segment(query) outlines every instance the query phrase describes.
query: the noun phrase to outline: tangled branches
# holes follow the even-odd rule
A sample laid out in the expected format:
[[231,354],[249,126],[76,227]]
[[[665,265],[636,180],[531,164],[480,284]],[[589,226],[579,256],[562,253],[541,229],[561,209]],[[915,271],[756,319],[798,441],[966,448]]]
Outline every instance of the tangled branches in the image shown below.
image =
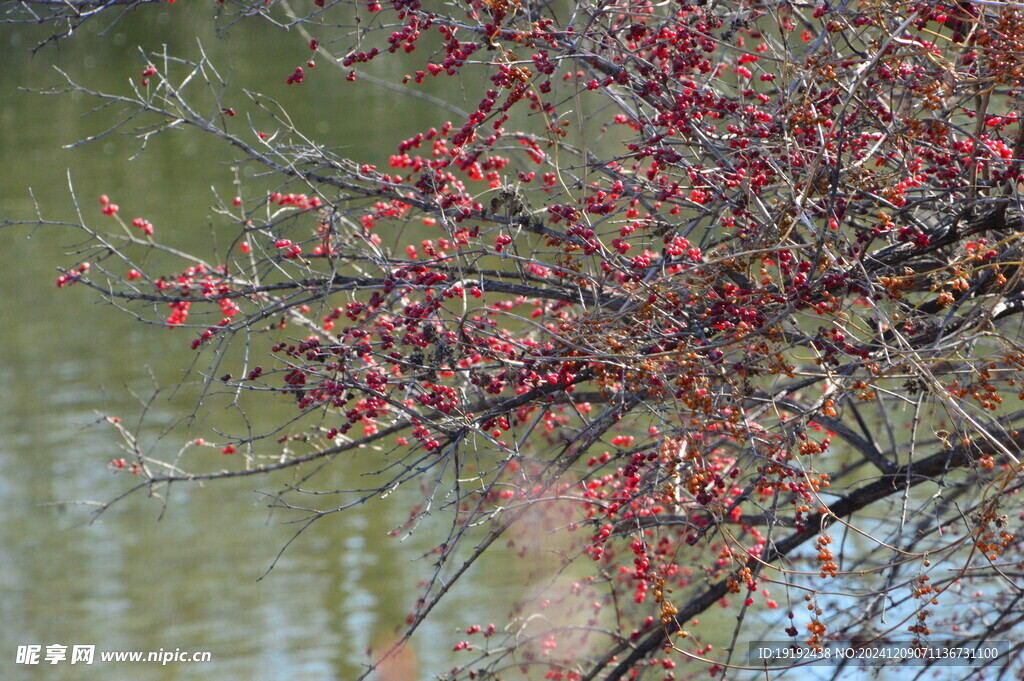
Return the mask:
[[[450,678],[498,678],[517,668],[559,679],[621,679],[656,665],[672,679],[677,658],[705,659],[713,674],[749,667],[741,646],[765,630],[815,648],[867,624],[909,635],[917,646],[939,631],[947,638],[1008,636],[1019,618],[1020,425],[1024,354],[1020,337],[1022,224],[1019,183],[1024,131],[1017,115],[1024,19],[1014,6],[953,2],[852,2],[811,8],[785,3],[704,4],[479,2],[431,10],[415,0],[316,4],[308,15],[291,3],[224,3],[222,21],[267,20],[300,33],[320,62],[284,69],[296,100],[282,103],[232,87],[208,59],[150,54],[140,80],[117,92],[97,92],[70,75],[53,92],[82,92],[122,114],[110,127],[149,139],[185,127],[235,149],[239,162],[278,184],[218,204],[219,219],[235,234],[227,257],[167,249],[149,221],[127,223],[108,199],[101,208],[113,231],[79,221],[91,242],[57,284],[88,288],[152,324],[177,327],[207,365],[207,391],[233,394],[243,410],[267,400],[294,402],[294,419],[217,445],[239,460],[233,471],[218,471],[189,447],[170,465],[148,458],[123,429],[140,479],[136,488],[295,469],[306,487],[343,452],[374,448],[382,464],[371,486],[346,491],[344,503],[309,511],[309,523],[402,485],[422,484],[424,503],[410,513],[410,529],[432,511],[451,520],[434,572],[408,628],[409,636],[479,557],[539,518],[558,533],[565,574],[581,575],[556,602],[562,614],[538,630],[528,602],[487,645],[456,647],[465,656]],[[441,102],[455,116],[394,143],[387,170],[324,147],[293,124],[285,108],[303,105],[302,87],[370,87],[382,81],[375,65],[392,60],[409,72],[392,86],[427,99],[426,81],[455,78],[477,103]],[[735,622],[725,639],[694,623],[719,603]],[[276,498],[280,507],[299,508],[298,488]],[[999,662],[1016,661],[1018,639]]]

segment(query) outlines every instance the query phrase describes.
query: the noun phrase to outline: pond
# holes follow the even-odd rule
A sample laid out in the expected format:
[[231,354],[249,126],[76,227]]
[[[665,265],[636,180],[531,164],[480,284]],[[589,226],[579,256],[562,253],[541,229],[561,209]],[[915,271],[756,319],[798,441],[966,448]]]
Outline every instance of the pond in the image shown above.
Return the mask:
[[[188,336],[135,322],[83,288],[56,288],[57,267],[69,265],[81,235],[55,225],[0,228],[0,248],[8,260],[0,272],[0,378],[0,622],[0,679],[202,680],[354,679],[374,648],[381,649],[399,632],[433,566],[427,555],[439,539],[429,523],[403,543],[387,533],[404,522],[414,499],[401,496],[323,518],[274,560],[298,528],[293,517],[267,509],[282,482],[251,478],[204,486],[174,488],[167,499],[134,494],[91,521],[97,505],[112,500],[132,484],[131,476],[113,471],[107,463],[122,456],[118,434],[101,417],[114,415],[133,428],[151,397],[139,439],[158,453],[195,437],[212,438],[209,405],[190,418],[197,392],[192,383],[174,391],[192,360]],[[205,239],[216,224],[213,193],[233,195],[231,152],[187,131],[163,135],[135,160],[138,140],[116,132],[84,146],[63,148],[104,130],[110,112],[87,115],[94,104],[78,95],[47,96],[26,91],[62,84],[54,65],[85,86],[117,92],[140,78],[145,62],[138,47],[197,57],[196,37],[238,93],[245,86],[284,96],[286,68],[301,55],[298,42],[265,40],[272,27],[255,24],[217,36],[203,12],[185,13],[179,5],[131,14],[113,25],[87,25],[75,37],[30,54],[41,33],[24,27],[0,27],[0,159],[0,218],[32,221],[38,206],[47,221],[72,219],[77,199],[87,220],[99,224],[101,193],[119,203],[125,215],[151,218],[173,244]],[[305,94],[318,100],[310,119],[297,121],[353,157],[384,159],[402,129],[414,130],[426,115],[443,122],[450,114],[392,92],[309,87]],[[530,586],[497,561],[479,565],[413,643],[406,679],[452,667],[451,644],[468,624],[505,621],[511,601]],[[29,666],[15,663],[19,645],[95,645],[98,651],[210,651],[211,662],[188,664],[102,663]],[[364,471],[368,464],[354,457],[335,466],[337,484]]]

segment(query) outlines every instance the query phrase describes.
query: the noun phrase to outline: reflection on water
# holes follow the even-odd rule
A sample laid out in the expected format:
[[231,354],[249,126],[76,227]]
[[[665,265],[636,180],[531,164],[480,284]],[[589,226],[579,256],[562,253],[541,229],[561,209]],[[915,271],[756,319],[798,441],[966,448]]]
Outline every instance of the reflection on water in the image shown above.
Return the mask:
[[[429,523],[403,544],[385,534],[405,521],[413,500],[400,491],[391,498],[322,519],[286,552],[267,579],[257,581],[296,529],[298,516],[268,512],[269,496],[287,480],[252,479],[171,489],[167,501],[138,494],[112,508],[92,524],[84,524],[95,504],[112,499],[131,482],[130,476],[109,471],[105,462],[121,455],[116,432],[97,421],[97,412],[120,415],[129,425],[141,411],[130,391],[147,398],[155,385],[175,386],[191,358],[186,336],[139,324],[102,304],[86,290],[57,290],[53,283],[66,251],[74,251],[77,235],[56,228],[0,230],[0,251],[8,256],[0,272],[0,381],[0,679],[215,679],[224,680],[353,678],[371,647],[384,645],[403,622],[432,567],[429,559],[417,560],[438,542]],[[87,220],[101,221],[96,197],[109,193],[129,216],[149,216],[173,243],[200,240],[217,224],[209,209],[211,185],[227,197],[233,193],[229,151],[195,137],[167,135],[131,164],[125,161],[139,146],[128,136],[112,135],[99,144],[61,152],[59,147],[100,131],[107,118],[82,116],[90,105],[80,98],[40,96],[16,91],[59,83],[50,61],[95,88],[123,88],[144,66],[134,45],[169,43],[183,53],[196,54],[190,34],[198,30],[212,59],[230,71],[235,85],[280,91],[284,79],[266,78],[265,63],[289,64],[294,55],[262,54],[263,63],[233,62],[243,31],[216,40],[201,13],[164,13],[160,35],[153,36],[131,15],[102,40],[86,34],[31,58],[26,49],[35,39],[26,28],[0,30],[0,159],[0,216],[15,219],[33,218],[29,186],[50,220],[73,215],[66,171],[68,167]],[[483,563],[416,640],[415,651],[397,667],[425,674],[452,667],[451,644],[465,624],[503,620],[520,582],[501,560]],[[365,92],[323,88],[306,91],[320,102],[307,121],[328,143],[349,144],[351,155],[383,157],[389,149],[374,147],[374,124],[389,141],[438,112],[395,105],[393,93],[374,101]],[[27,644],[95,644],[98,650],[209,650],[214,660],[207,664],[119,664],[30,667],[14,665],[16,647]],[[173,394],[164,392],[152,403],[142,441],[171,457],[184,439],[211,435],[203,413],[195,424],[182,423],[197,393],[193,386]],[[372,465],[363,454],[336,464],[327,483],[343,487]],[[220,457],[213,448],[194,456]],[[259,30],[244,39],[260,40]]]

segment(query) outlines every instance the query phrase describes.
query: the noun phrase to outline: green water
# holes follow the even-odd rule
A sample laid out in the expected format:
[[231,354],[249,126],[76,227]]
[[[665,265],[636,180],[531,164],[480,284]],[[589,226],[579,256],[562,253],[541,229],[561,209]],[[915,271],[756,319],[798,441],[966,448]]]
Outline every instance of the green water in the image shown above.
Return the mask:
[[[246,479],[209,485],[172,488],[167,502],[136,493],[87,525],[94,504],[114,498],[132,483],[131,476],[110,471],[106,462],[123,456],[116,432],[96,419],[100,411],[134,425],[142,411],[138,400],[162,388],[150,406],[141,436],[145,446],[169,457],[189,437],[216,438],[209,428],[224,406],[212,399],[188,422],[197,392],[192,385],[173,393],[192,357],[187,335],[136,323],[81,287],[56,289],[57,266],[71,264],[79,235],[61,227],[0,229],[0,291],[0,612],[0,679],[92,679],[145,681],[158,679],[291,680],[350,679],[360,672],[369,648],[388,640],[404,621],[433,566],[421,557],[447,528],[429,523],[404,543],[385,535],[406,519],[416,491],[324,518],[289,548],[268,578],[258,581],[297,528],[287,523],[300,516],[269,512],[269,497],[285,480]],[[402,134],[451,117],[424,103],[369,88],[346,88],[342,74],[326,75],[290,89],[283,82],[295,64],[309,58],[302,38],[254,22],[216,37],[208,13],[178,4],[135,12],[113,26],[96,24],[32,57],[28,50],[42,34],[31,28],[0,26],[0,218],[31,221],[36,199],[46,219],[58,221],[74,217],[69,174],[86,220],[102,227],[98,198],[104,192],[120,205],[125,218],[148,217],[171,246],[203,242],[220,219],[212,213],[213,195],[234,196],[231,150],[188,130],[161,135],[136,161],[137,139],[116,133],[78,149],[61,148],[103,130],[111,113],[87,115],[93,104],[78,94],[50,97],[23,91],[61,84],[55,65],[86,87],[124,92],[145,66],[137,47],[197,57],[195,35],[230,84],[227,104],[243,108],[242,88],[258,89],[282,100],[305,98],[297,123],[351,156],[383,162]],[[477,568],[413,642],[420,677],[452,668],[451,646],[465,625],[503,620],[520,589],[498,562]],[[210,663],[17,665],[18,645],[95,645],[97,651],[210,651]],[[330,476],[341,488],[372,464],[354,457],[337,463]],[[268,423],[295,407],[282,403],[257,415]],[[267,191],[256,180],[246,181],[247,192]]]

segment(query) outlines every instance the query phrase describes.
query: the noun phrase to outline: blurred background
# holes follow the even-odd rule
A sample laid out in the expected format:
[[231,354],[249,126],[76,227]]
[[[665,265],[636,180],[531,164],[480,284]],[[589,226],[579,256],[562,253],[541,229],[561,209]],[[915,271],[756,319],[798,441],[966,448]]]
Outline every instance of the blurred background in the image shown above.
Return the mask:
[[[116,431],[97,418],[115,414],[133,429],[155,389],[141,433],[144,446],[169,457],[189,438],[219,439],[210,429],[224,405],[205,405],[190,419],[198,392],[194,380],[175,392],[194,356],[188,345],[195,334],[139,324],[83,287],[56,288],[57,266],[72,266],[80,234],[63,227],[0,228],[0,386],[0,679],[212,680],[349,679],[360,674],[372,648],[382,649],[401,629],[433,567],[428,554],[448,527],[429,521],[404,543],[386,535],[406,520],[419,490],[324,518],[292,544],[268,577],[258,582],[295,531],[298,514],[270,513],[268,496],[283,482],[259,478],[172,488],[168,503],[136,493],[90,523],[95,504],[110,501],[135,481],[129,473],[112,471],[107,462],[123,456]],[[88,23],[72,38],[31,51],[46,34],[35,27],[0,25],[0,219],[33,220],[38,209],[47,221],[75,219],[69,177],[88,223],[106,229],[98,198],[107,193],[126,219],[146,217],[170,245],[206,243],[224,219],[213,214],[214,195],[233,197],[232,151],[191,130],[162,134],[134,161],[139,141],[118,131],[75,149],[63,148],[106,129],[114,113],[77,94],[47,96],[33,92],[64,82],[56,67],[87,88],[124,93],[147,65],[142,53],[162,50],[195,59],[201,47],[230,84],[226,104],[245,87],[288,101],[310,100],[292,108],[298,126],[348,156],[385,163],[400,138],[452,117],[428,104],[371,87],[346,87],[344,73],[325,66],[300,86],[286,86],[286,76],[311,56],[305,40],[255,20],[217,33],[210,6],[181,3],[142,8],[112,23]],[[529,576],[515,576],[507,561],[479,564],[416,638],[404,661],[404,679],[449,670],[458,660],[451,649],[468,625],[507,621],[511,601],[528,587]],[[211,651],[211,663],[15,665],[17,645],[96,645],[97,649]],[[329,479],[337,486],[359,486],[357,476],[374,464],[363,454],[336,461]],[[257,417],[271,421],[294,413],[293,403],[263,404]],[[273,187],[254,180],[245,182],[248,200]],[[207,448],[194,456],[220,457],[212,465],[229,465],[217,448]]]

